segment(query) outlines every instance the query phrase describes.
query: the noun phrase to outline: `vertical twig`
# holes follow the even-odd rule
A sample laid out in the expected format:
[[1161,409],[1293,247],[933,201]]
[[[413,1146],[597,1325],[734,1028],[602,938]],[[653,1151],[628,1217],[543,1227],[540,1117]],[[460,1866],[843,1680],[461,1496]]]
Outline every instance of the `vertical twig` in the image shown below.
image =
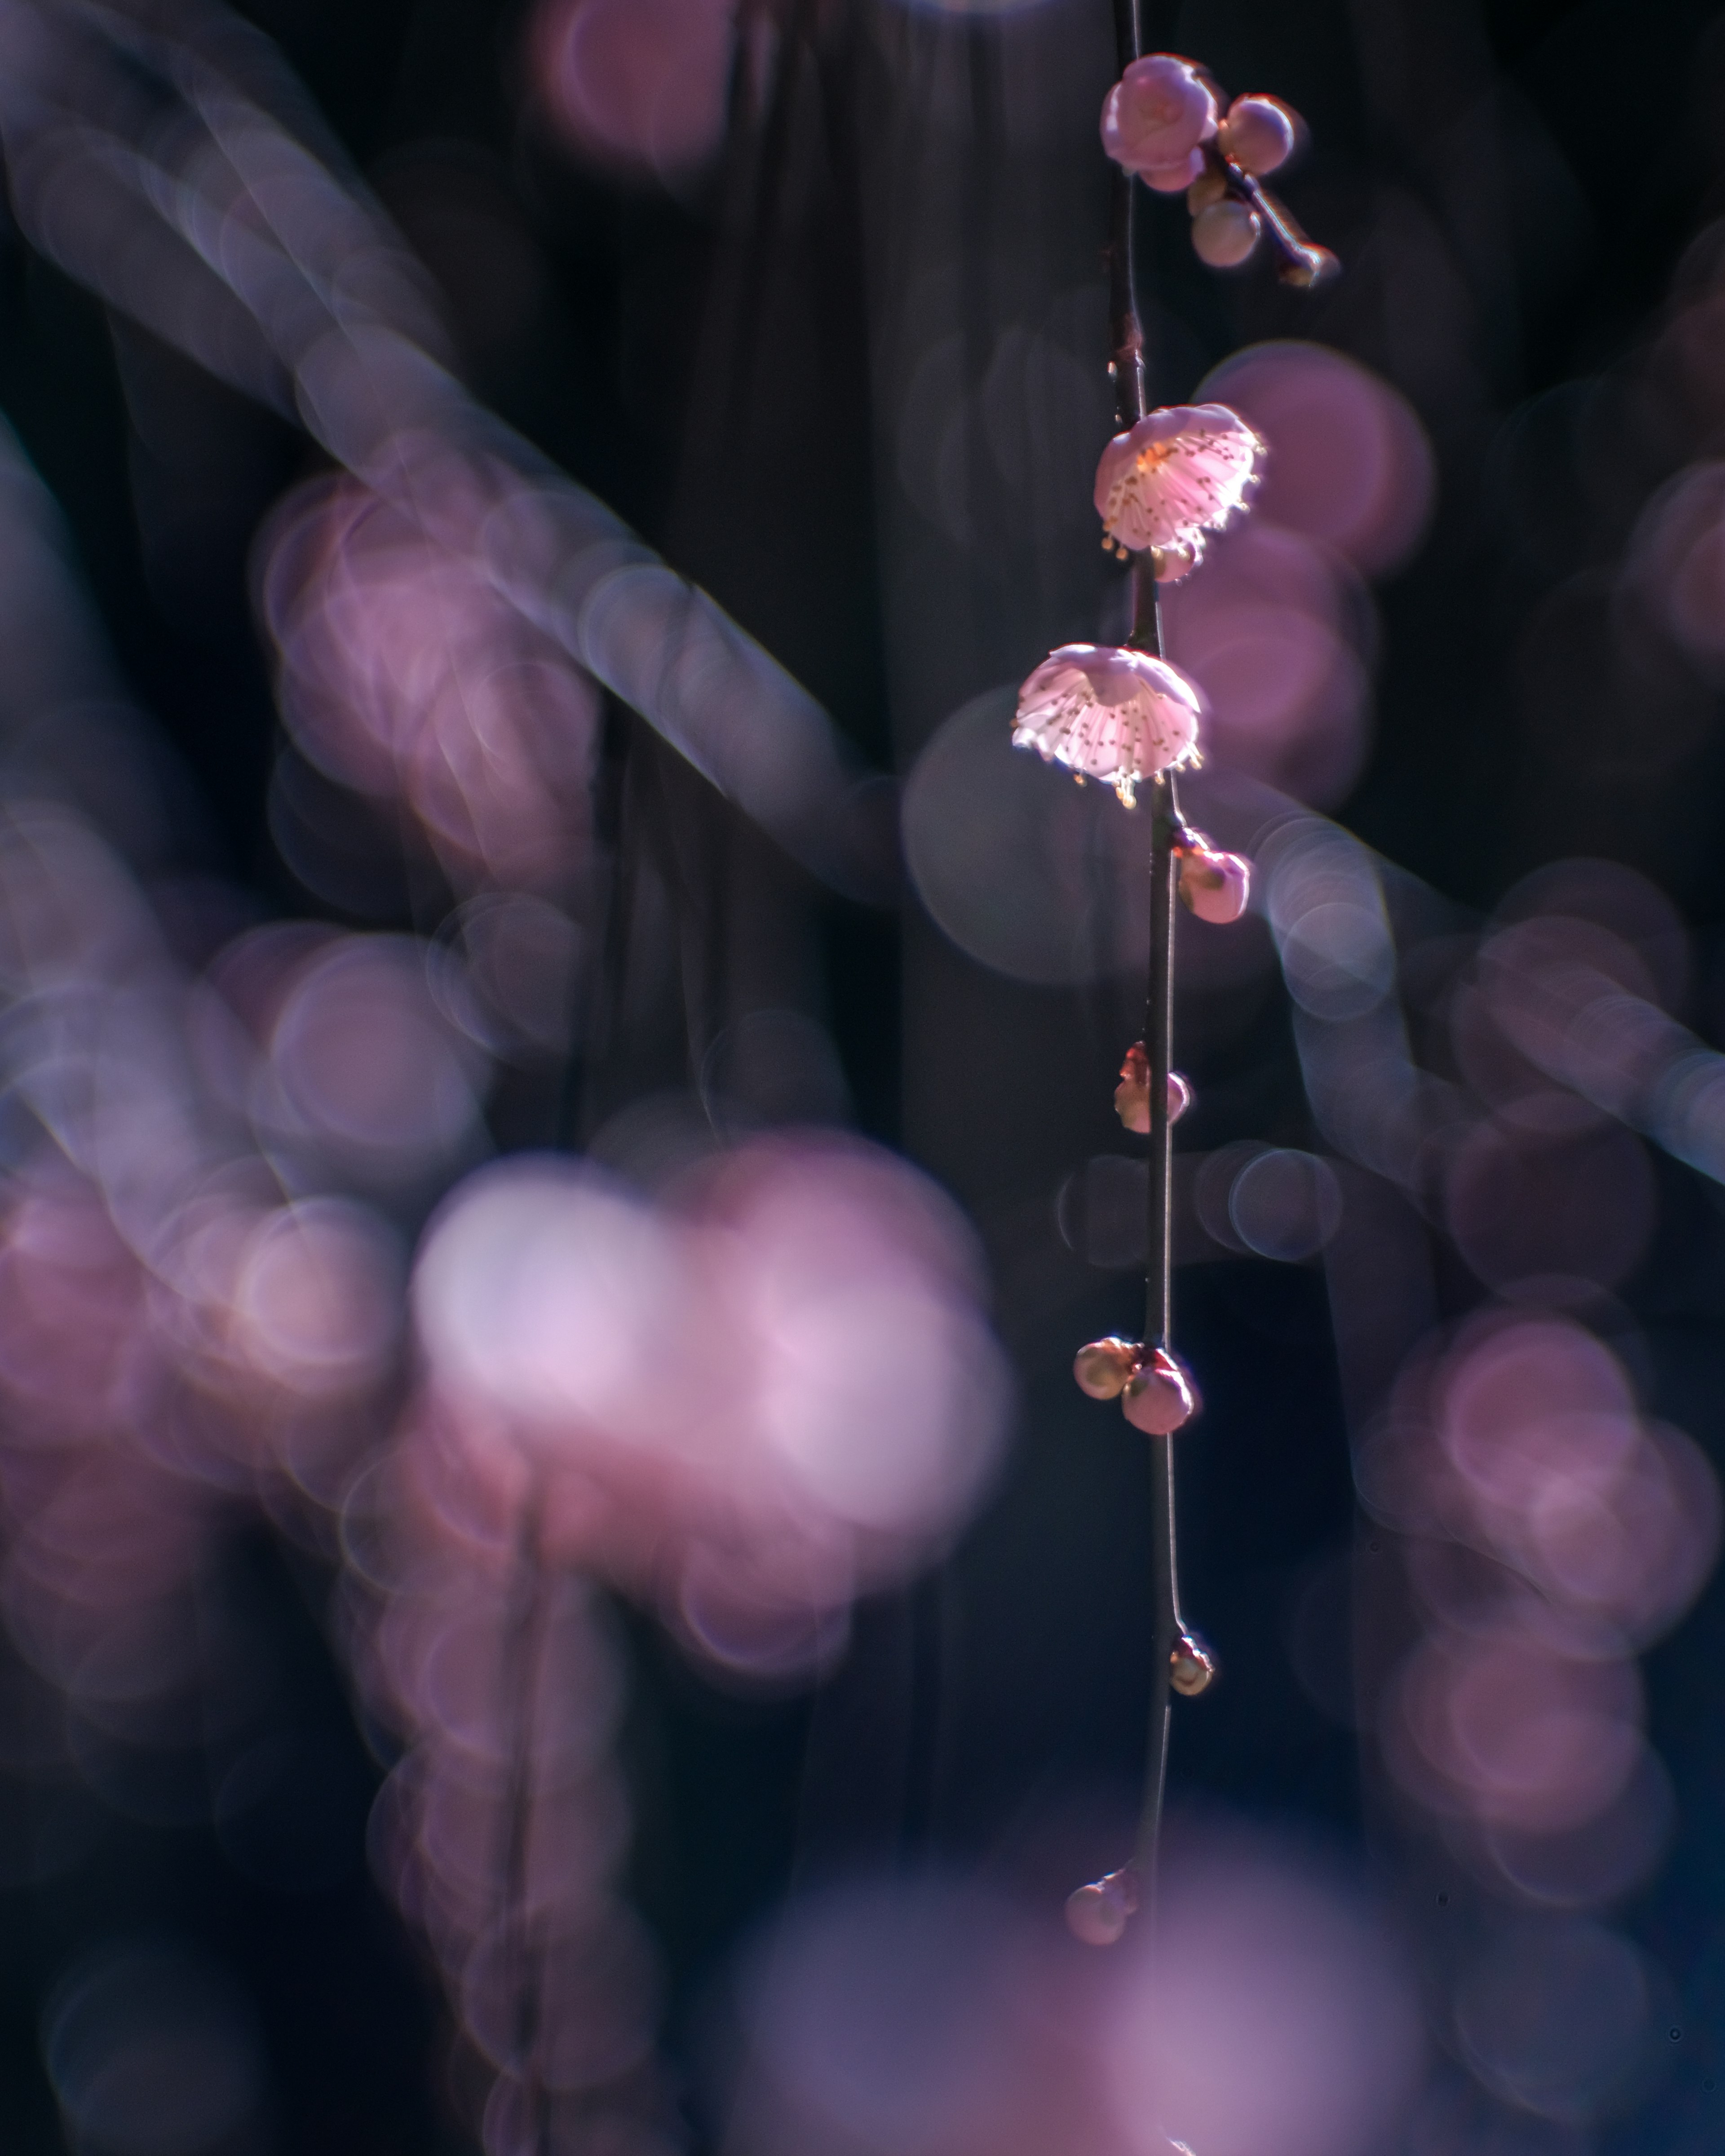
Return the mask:
[[[1146,1301],[1143,1337],[1146,1348],[1171,1349],[1171,1219],[1172,1134],[1168,1111],[1172,1040],[1176,861],[1175,843],[1181,824],[1172,773],[1158,776],[1151,801],[1151,921],[1145,1040],[1149,1067],[1150,1140],[1147,1186]],[[1153,1600],[1152,1678],[1145,1793],[1134,1860],[1147,1919],[1153,1911],[1158,1851],[1170,1729],[1170,1671],[1172,1655],[1182,1630],[1178,1605],[1173,1440],[1149,1435]],[[1137,568],[1141,617],[1133,642],[1160,652],[1153,566],[1145,560]]]
[[515,1995],[515,2024],[511,2035],[511,2069],[521,2088],[523,2106],[536,2156],[551,2156],[549,2101],[540,2070],[541,2000],[538,1964],[530,1913],[531,1835],[534,1810],[536,1721],[546,1619],[547,1585],[542,1545],[542,1489],[536,1483],[524,1505],[516,1557],[514,1603],[503,1630],[501,1689],[505,1702],[509,1763],[499,1885],[505,1967]]
[[[1168,1093],[1171,1065],[1176,841],[1181,825],[1173,773],[1158,775],[1151,798],[1151,931],[1144,1043],[1148,1062],[1150,1126],[1144,1344],[1147,1348],[1170,1348],[1171,1152]],[[1157,1864],[1170,1728],[1170,1666],[1174,1647],[1183,1631],[1178,1607],[1172,1441],[1151,1435],[1153,1661],[1145,1791],[1133,1861],[1140,1904],[1147,1922],[1153,1921]],[[1125,430],[1143,416],[1147,404],[1142,327],[1137,300],[1135,251],[1138,183],[1118,167],[1114,172],[1109,253],[1111,358],[1117,425]],[[1160,657],[1162,640],[1153,559],[1146,555],[1135,562],[1132,645]],[[1113,0],[1118,64],[1122,74],[1142,49],[1137,0]]]

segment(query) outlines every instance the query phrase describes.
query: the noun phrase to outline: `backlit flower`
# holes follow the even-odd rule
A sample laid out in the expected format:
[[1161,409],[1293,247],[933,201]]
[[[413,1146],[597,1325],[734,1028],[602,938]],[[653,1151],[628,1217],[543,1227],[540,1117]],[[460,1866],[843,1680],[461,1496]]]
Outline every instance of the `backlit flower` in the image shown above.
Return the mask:
[[1133,806],[1137,782],[1156,773],[1195,760],[1198,726],[1206,708],[1200,691],[1186,676],[1164,661],[1137,650],[1076,644],[1058,649],[1026,680],[1020,691],[1013,737],[1014,747],[1034,747],[1045,760],[1059,762],[1079,776],[1100,778],[1112,784],[1124,806]]
[[1107,444],[1099,463],[1094,497],[1109,541],[1127,550],[1187,548],[1200,557],[1207,533],[1222,529],[1240,508],[1258,474],[1266,444],[1237,413],[1223,405],[1156,409]]

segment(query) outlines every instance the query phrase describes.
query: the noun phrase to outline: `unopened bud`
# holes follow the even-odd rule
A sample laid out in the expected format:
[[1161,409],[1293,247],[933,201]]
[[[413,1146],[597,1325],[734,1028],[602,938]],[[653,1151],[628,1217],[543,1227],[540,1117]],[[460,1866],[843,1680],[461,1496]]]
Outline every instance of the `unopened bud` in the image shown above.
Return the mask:
[[1074,1375],[1081,1389],[1093,1399],[1107,1399],[1120,1396],[1137,1368],[1142,1351],[1138,1344],[1111,1335],[1084,1346],[1075,1358]]
[[1078,1888],[1068,1897],[1065,1906],[1067,1925],[1077,1938],[1087,1944],[1101,1946],[1117,1943],[1125,1932],[1128,1918],[1139,1906],[1136,1874],[1128,1866]]
[[1180,1364],[1159,1348],[1146,1356],[1123,1390],[1122,1407],[1127,1420],[1147,1434],[1166,1437],[1182,1427],[1197,1410],[1199,1404],[1194,1387]]
[[1215,850],[1202,837],[1195,834],[1179,848],[1178,888],[1180,899],[1199,918],[1221,926],[1237,921],[1245,910],[1250,887],[1250,864],[1242,857]]
[[1197,1697],[1207,1689],[1216,1675],[1216,1663],[1205,1649],[1189,1635],[1183,1634],[1171,1651],[1169,1680],[1173,1689],[1184,1697]]

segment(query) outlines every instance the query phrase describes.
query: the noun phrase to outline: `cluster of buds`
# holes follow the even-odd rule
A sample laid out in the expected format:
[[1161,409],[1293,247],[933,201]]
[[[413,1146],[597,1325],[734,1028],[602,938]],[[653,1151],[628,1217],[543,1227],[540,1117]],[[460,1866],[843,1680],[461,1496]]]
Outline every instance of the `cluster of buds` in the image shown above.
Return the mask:
[[1177,54],[1162,53],[1134,59],[1108,93],[1101,119],[1103,146],[1111,159],[1158,192],[1184,192],[1192,214],[1194,247],[1199,258],[1212,268],[1230,269],[1246,262],[1266,234],[1281,259],[1277,274],[1286,282],[1309,286],[1334,272],[1337,264],[1329,251],[1310,242],[1280,202],[1260,182],[1285,163],[1296,145],[1299,116],[1275,97],[1256,92],[1229,100],[1205,69]]
[[1083,1392],[1097,1399],[1120,1399],[1127,1421],[1149,1435],[1170,1436],[1199,1412],[1201,1402],[1188,1371],[1168,1352],[1109,1335],[1080,1349],[1074,1362],[1074,1376]]

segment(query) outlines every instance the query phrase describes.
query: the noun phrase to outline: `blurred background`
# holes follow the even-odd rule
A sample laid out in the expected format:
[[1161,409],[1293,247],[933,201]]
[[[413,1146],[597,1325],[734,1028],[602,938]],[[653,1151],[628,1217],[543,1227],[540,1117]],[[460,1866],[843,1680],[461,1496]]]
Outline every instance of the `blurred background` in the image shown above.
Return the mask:
[[1257,865],[1246,920],[1179,925],[1175,1329],[1206,1404],[1178,1446],[1184,1604],[1223,1675],[1175,1714],[1160,1937],[1097,1954],[1065,1933],[1064,1897],[1129,1852],[1149,1685],[1148,1493],[1137,1438],[1070,1382],[1073,1350],[1141,1309],[1145,1165],[1111,1097],[1143,1011],[1143,820],[1008,745],[1015,685],[1055,644],[1124,634],[1125,573],[1100,550],[1090,485],[1110,425],[1100,104],[1116,70],[1102,0],[0,1],[0,2139],[19,2156],[1701,2156],[1725,2133],[1719,1453],[1725,1438],[1725,13],[1682,0],[1151,4],[1147,37],[1304,116],[1286,199],[1346,274],[1313,295],[1198,263],[1180,198],[1149,201],[1139,262],[1153,399],[1235,404],[1271,447],[1255,511],[1166,602],[1167,646],[1213,706],[1187,814]]

